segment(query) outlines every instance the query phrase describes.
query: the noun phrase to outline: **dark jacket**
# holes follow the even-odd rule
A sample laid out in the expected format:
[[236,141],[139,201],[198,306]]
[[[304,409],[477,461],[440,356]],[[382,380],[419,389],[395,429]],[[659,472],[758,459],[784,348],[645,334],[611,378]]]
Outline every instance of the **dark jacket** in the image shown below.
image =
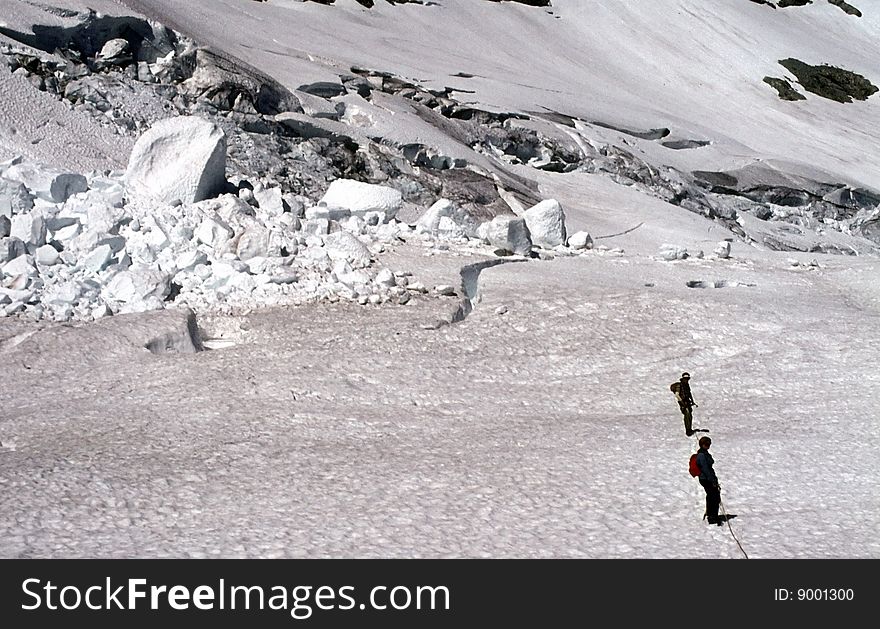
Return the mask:
[[694,402],[690,388],[688,379],[681,379],[679,389],[680,405],[688,408],[693,406]]
[[711,483],[717,484],[718,480],[713,468],[714,460],[710,453],[705,448],[701,448],[698,450],[696,462],[700,472],[699,479],[702,481],[707,481]]

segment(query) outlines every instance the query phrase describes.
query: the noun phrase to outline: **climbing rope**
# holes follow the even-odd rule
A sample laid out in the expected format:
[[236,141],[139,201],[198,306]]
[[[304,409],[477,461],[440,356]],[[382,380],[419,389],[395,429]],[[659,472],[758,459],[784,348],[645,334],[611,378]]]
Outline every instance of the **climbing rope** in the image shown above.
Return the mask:
[[[737,545],[742,553],[746,559],[750,559],[739,540],[736,536],[730,524],[730,520],[727,516],[727,512],[724,506],[723,501],[720,500],[720,493],[719,496],[719,504],[722,517],[723,516],[729,530]],[[698,439],[698,433],[694,433],[694,437]],[[720,483],[719,485],[719,493],[720,491]],[[704,520],[706,516],[704,513]]]
[[[743,548],[740,542],[736,536],[730,524],[730,520],[727,516],[727,513],[723,503],[719,498],[719,504],[722,515],[732,536],[736,542],[741,552],[742,552],[746,559],[750,559],[749,558],[746,552]],[[720,484],[719,489],[720,491]]]

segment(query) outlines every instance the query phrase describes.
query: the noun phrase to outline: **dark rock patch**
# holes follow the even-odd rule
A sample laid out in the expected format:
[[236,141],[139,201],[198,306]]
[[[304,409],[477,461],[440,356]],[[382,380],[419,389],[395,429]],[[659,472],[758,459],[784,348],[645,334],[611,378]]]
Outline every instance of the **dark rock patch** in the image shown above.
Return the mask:
[[849,4],[843,0],[828,0],[829,4],[835,5],[842,9],[846,13],[858,17],[862,17],[861,11],[852,5]]
[[822,65],[814,66],[793,58],[779,60],[779,63],[797,77],[798,81],[807,91],[840,103],[851,103],[852,99],[865,100],[879,90],[864,76],[854,72],[828,65]]
[[763,81],[775,89],[776,89],[780,99],[788,101],[806,100],[806,98],[793,87],[787,79],[765,76]]

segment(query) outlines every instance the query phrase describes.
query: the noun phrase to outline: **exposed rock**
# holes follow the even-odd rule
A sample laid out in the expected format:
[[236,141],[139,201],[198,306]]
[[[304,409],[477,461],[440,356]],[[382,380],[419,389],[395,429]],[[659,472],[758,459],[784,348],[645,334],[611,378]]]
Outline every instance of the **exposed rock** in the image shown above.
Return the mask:
[[197,117],[175,117],[158,122],[137,141],[130,158],[125,178],[129,191],[137,195],[144,195],[166,203],[177,201],[188,203],[200,201],[221,193],[225,189],[226,136],[217,125]]
[[503,251],[525,256],[531,255],[532,243],[530,235],[525,219],[519,217],[504,215],[495,217],[492,221],[483,223],[478,227],[478,236],[490,245]]
[[207,218],[201,222],[194,232],[194,237],[200,242],[207,245],[215,251],[218,251],[235,234],[229,225],[218,216],[212,218]]
[[276,216],[284,213],[286,209],[286,204],[283,199],[281,187],[258,188],[252,192],[253,196],[261,210],[270,215]]
[[269,232],[265,229],[257,227],[253,227],[247,229],[239,235],[236,247],[236,255],[241,260],[247,260],[258,257],[266,257],[269,253]]
[[132,62],[132,56],[129,50],[129,43],[126,39],[120,38],[115,38],[107,41],[103,46],[97,56],[97,60],[104,63],[119,65]]
[[846,13],[858,17],[862,17],[861,11],[854,6],[848,3],[843,0],[828,0],[829,4],[835,5],[842,9]]
[[35,255],[35,259],[38,265],[50,266],[57,264],[60,259],[60,253],[51,245],[47,244],[37,248]]
[[446,240],[458,240],[467,238],[468,235],[462,227],[451,218],[447,216],[444,216],[439,219],[437,231],[437,236]]
[[1,239],[0,240],[0,265],[1,265],[18,257],[25,254],[27,250],[25,243],[17,237],[6,237]]
[[828,65],[811,65],[793,58],[779,60],[780,64],[794,74],[800,83],[807,91],[841,103],[851,103],[854,98],[858,100],[865,100],[879,90],[864,76],[854,72]]
[[659,253],[661,258],[668,261],[684,259],[688,258],[689,254],[686,248],[680,246],[669,244],[662,245]]
[[[440,233],[442,219],[447,218],[457,226],[459,232],[469,237],[475,236],[479,225],[477,220],[464,209],[447,199],[440,199],[431,206],[416,222],[415,227],[416,231],[436,235]],[[449,232],[449,227],[445,227],[444,231]]]
[[531,237],[532,243],[545,248],[552,248],[566,243],[566,237],[565,214],[560,204],[554,199],[548,199],[537,204],[527,210],[523,215]]
[[580,231],[571,235],[568,239],[567,246],[576,250],[591,249],[593,246],[593,239],[589,232],[584,231]]
[[16,181],[10,181],[0,177],[0,216],[4,216],[9,217],[13,215],[30,211],[34,206],[34,197],[23,183]]
[[287,111],[301,111],[301,107],[297,98],[288,90],[266,75],[240,61],[230,59],[205,48],[200,48],[195,51],[195,66],[190,77],[183,82],[182,86],[185,93],[208,102],[221,110],[272,115]]
[[780,78],[765,76],[763,81],[775,89],[776,89],[780,99],[789,101],[806,100],[806,97],[804,96],[795,89],[788,80]]
[[30,255],[24,254],[9,261],[2,266],[2,271],[3,275],[11,277],[24,276],[30,278],[37,275],[37,270],[34,265],[34,260]]
[[729,258],[731,253],[731,243],[728,241],[721,241],[718,245],[713,252],[718,258],[725,259]]
[[82,263],[82,268],[91,274],[96,274],[104,270],[109,264],[113,255],[113,251],[109,244],[103,244],[92,250],[84,259]]
[[317,236],[328,234],[330,229],[330,221],[326,218],[315,218],[303,221],[300,228],[303,234]]
[[148,310],[161,308],[162,303],[170,288],[170,279],[168,275],[156,269],[144,266],[132,266],[129,270],[117,272],[101,291],[101,295],[115,312],[140,312]]
[[31,251],[40,246],[46,243],[47,230],[45,220],[41,214],[32,212],[27,214],[21,214],[11,217],[10,236],[19,239],[25,243]]
[[442,296],[455,296],[456,294],[455,287],[451,285],[447,285],[438,285],[434,286],[433,291],[436,294]]
[[88,183],[86,179],[83,175],[72,173],[66,173],[55,176],[52,180],[50,186],[50,194],[53,201],[57,203],[62,203],[68,200],[70,196],[88,191]]
[[395,217],[402,204],[402,194],[396,189],[384,186],[365,183],[348,179],[337,179],[332,182],[321,200],[325,205],[346,208],[350,210],[352,214],[364,217],[369,213],[376,213],[381,215],[383,223]]
[[344,231],[340,231],[327,235],[324,239],[324,245],[331,260],[343,260],[349,263],[355,268],[365,267],[370,264],[372,257],[370,250],[356,237],[348,232]]

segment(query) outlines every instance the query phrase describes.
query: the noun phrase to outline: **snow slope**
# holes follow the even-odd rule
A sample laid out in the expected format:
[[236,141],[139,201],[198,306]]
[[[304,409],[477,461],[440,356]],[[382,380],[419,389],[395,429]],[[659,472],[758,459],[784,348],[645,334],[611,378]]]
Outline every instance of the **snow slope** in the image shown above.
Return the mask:
[[[713,146],[697,151],[663,151],[665,163],[709,170],[733,168],[757,160],[780,160],[796,172],[824,171],[835,180],[880,188],[880,166],[876,152],[864,151],[880,121],[880,99],[843,105],[814,96],[796,103],[782,101],[762,80],[764,76],[791,76],[777,61],[792,56],[808,63],[840,66],[880,83],[880,66],[873,48],[880,25],[880,13],[869,6],[858,19],[825,2],[777,10],[745,0],[676,0],[604,2],[600,0],[555,0],[552,9],[470,0],[444,0],[426,5],[378,3],[370,10],[351,0],[339,0],[333,5],[277,1],[257,4],[249,0],[174,2],[163,0],[125,0],[125,4],[264,70],[291,88],[317,80],[334,80],[353,65],[391,72],[439,88],[453,86],[467,100],[503,110],[550,111],[637,130],[667,126],[676,137],[712,141]],[[455,77],[462,72],[474,78]]]
[[[390,244],[382,264],[411,271],[427,286],[450,283],[460,295],[415,299],[405,306],[316,305],[256,310],[233,316],[195,314],[211,352],[154,354],[144,347],[156,339],[184,349],[190,332],[185,314],[175,310],[112,317],[76,326],[0,319],[0,489],[0,557],[441,557],[742,558],[866,558],[880,558],[880,503],[875,490],[880,454],[877,353],[880,348],[878,258],[776,251],[743,242],[719,223],[591,172],[551,173],[511,167],[565,207],[570,231],[589,229],[599,247],[578,256],[555,255],[494,266],[479,273],[479,295],[462,283],[461,268],[474,262],[503,260],[453,248]],[[434,87],[453,86],[457,97],[499,110],[550,111],[638,131],[668,126],[671,138],[712,141],[707,147],[677,150],[604,127],[583,124],[586,136],[627,146],[647,161],[692,170],[724,170],[755,163],[828,181],[879,188],[878,97],[843,105],[809,94],[806,101],[783,102],[761,78],[785,75],[778,58],[835,64],[880,81],[874,42],[880,23],[866,1],[861,19],[825,3],[775,10],[746,0],[619,2],[556,0],[550,10],[505,3],[451,0],[365,9],[351,0],[330,6],[289,1],[107,2],[64,2],[121,16],[140,11],[260,69],[292,88],[315,81],[336,81],[354,65],[392,72]],[[0,95],[3,152],[114,167],[119,159],[86,118],[66,136],[33,123],[32,112],[51,105],[9,76]],[[687,438],[668,385],[686,369],[692,376],[696,425],[710,429],[725,509],[739,515],[727,528],[702,522],[704,492],[685,470],[696,440]],[[20,32],[34,24],[70,26],[71,19],[26,2],[1,1],[5,27]],[[657,250],[668,243],[708,253],[722,240],[732,239],[732,257],[662,261]]]
[[[743,558],[730,529],[703,523],[703,491],[686,469],[696,438],[687,439],[668,384],[687,368],[697,402],[694,425],[711,429],[713,454],[733,532],[750,558],[878,558],[877,423],[878,290],[865,291],[865,278],[877,278],[877,261],[852,264],[831,256],[817,269],[761,260],[656,262],[648,257],[595,252],[588,257],[496,266],[481,274],[482,300],[464,322],[431,330],[433,320],[455,300],[395,307],[322,306],[256,311],[248,316],[200,322],[236,345],[197,354],[150,354],[141,345],[161,331],[181,328],[164,314],[120,315],[84,327],[47,329],[1,351],[4,365],[0,465],[4,493],[0,555],[8,557],[442,557]],[[454,281],[460,260],[435,256],[424,260],[418,280]],[[689,280],[728,280],[727,288],[687,288]],[[395,260],[409,264],[420,252],[397,250]]]

